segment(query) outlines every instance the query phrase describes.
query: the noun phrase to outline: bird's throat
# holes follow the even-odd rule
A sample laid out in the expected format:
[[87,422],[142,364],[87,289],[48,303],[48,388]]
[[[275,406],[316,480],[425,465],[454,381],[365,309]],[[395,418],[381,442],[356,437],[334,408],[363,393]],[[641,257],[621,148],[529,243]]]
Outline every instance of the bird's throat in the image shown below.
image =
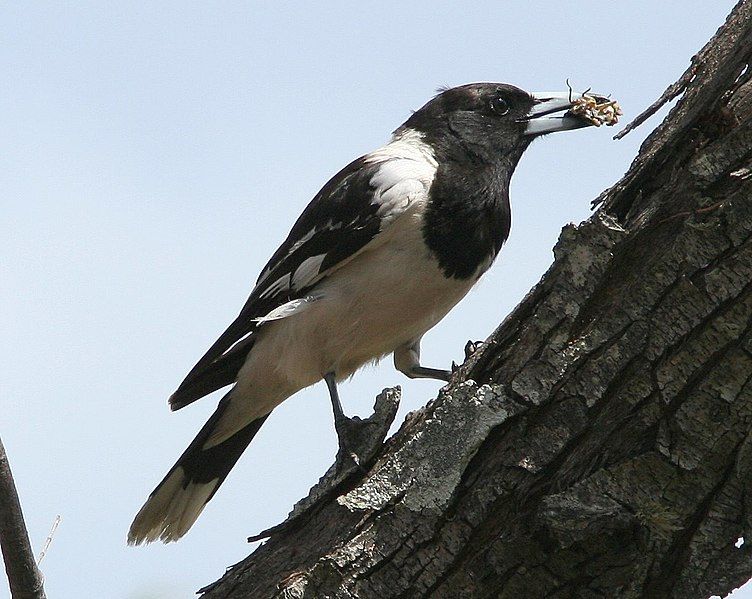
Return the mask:
[[430,200],[424,217],[423,234],[427,244],[446,276],[460,279],[477,278],[490,266],[509,234],[511,223],[509,199],[509,180],[511,173],[507,174],[504,169],[487,166],[450,164],[439,168],[430,191]]

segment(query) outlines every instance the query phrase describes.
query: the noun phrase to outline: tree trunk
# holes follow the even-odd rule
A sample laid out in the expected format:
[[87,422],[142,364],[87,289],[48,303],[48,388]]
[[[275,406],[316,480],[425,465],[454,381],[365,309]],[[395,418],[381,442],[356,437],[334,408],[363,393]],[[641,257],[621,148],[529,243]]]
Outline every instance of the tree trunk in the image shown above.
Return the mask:
[[[410,416],[392,439],[378,448],[364,469],[325,482],[262,546],[204,591],[204,599],[260,597],[296,598],[655,597],[703,598],[727,593],[752,577],[752,548],[743,539],[752,532],[752,114],[752,0],[742,0],[680,81],[669,88],[660,103],[684,93],[662,125],[647,139],[626,176],[598,199],[599,209],[587,222],[563,229],[552,267],[482,348],[469,358],[438,398]],[[381,395],[376,419],[394,407],[394,394]]]

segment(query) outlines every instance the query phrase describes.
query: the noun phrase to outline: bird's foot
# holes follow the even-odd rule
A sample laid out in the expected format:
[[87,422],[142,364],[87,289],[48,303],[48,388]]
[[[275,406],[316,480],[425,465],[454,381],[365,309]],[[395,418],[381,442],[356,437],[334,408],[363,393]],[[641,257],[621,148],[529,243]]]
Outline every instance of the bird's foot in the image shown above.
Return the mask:
[[[464,352],[465,356],[464,361],[468,360],[474,354],[484,345],[484,341],[473,341],[469,340],[466,344],[464,348]],[[460,369],[461,365],[456,364],[456,362],[452,361],[451,368],[451,373],[453,373]]]
[[484,341],[475,341],[469,340],[466,344],[464,350],[465,356],[465,360],[469,359],[473,355],[484,345]]

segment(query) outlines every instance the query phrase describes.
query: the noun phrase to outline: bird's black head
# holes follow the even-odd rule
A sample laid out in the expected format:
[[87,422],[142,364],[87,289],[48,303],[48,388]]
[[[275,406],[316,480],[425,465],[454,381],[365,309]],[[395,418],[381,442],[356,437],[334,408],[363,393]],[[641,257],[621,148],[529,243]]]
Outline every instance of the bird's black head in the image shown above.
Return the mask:
[[502,158],[511,159],[514,164],[533,138],[525,134],[526,119],[537,100],[533,96],[515,86],[495,83],[475,83],[444,90],[415,112],[402,127],[419,131],[441,158],[495,162]]
[[511,220],[509,201],[509,187],[512,174],[522,154],[536,136],[596,124],[599,107],[605,107],[608,100],[599,96],[563,92],[547,93],[529,93],[508,84],[490,83],[475,83],[444,90],[413,114],[395,133],[396,138],[416,130],[421,140],[429,146],[437,162],[437,170],[429,194],[429,202],[424,218],[424,238],[447,276],[463,279],[480,276],[498,253],[509,232]]
[[[534,138],[542,134],[585,127],[594,123],[569,111],[583,95],[570,92],[529,93],[512,85],[499,83],[473,83],[444,90],[415,112],[398,130],[413,129],[421,133],[423,137],[433,148],[439,158],[466,160],[470,159],[488,163],[505,162],[513,169],[523,152]],[[591,95],[597,100],[606,100],[600,96]]]

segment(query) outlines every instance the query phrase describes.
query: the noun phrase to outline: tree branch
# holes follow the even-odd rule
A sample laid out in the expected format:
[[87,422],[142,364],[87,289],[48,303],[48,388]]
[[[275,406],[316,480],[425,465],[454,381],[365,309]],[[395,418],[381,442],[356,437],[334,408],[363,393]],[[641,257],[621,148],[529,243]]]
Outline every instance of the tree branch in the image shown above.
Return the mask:
[[726,594],[752,577],[752,543],[743,542],[752,532],[752,142],[752,0],[742,0],[713,39],[692,59],[692,74],[674,87],[685,92],[663,123],[647,138],[628,173],[597,200],[601,209],[582,225],[564,227],[549,271],[476,354],[472,355],[434,401],[411,415],[368,465],[337,490],[308,505],[306,516],[273,533],[267,542],[205,590],[204,599],[255,597],[301,598],[472,597],[673,597],[691,599]]
[[23,516],[17,492],[4,446],[0,439],[0,543],[11,592],[13,599],[46,599],[43,584],[43,578],[35,562]]

